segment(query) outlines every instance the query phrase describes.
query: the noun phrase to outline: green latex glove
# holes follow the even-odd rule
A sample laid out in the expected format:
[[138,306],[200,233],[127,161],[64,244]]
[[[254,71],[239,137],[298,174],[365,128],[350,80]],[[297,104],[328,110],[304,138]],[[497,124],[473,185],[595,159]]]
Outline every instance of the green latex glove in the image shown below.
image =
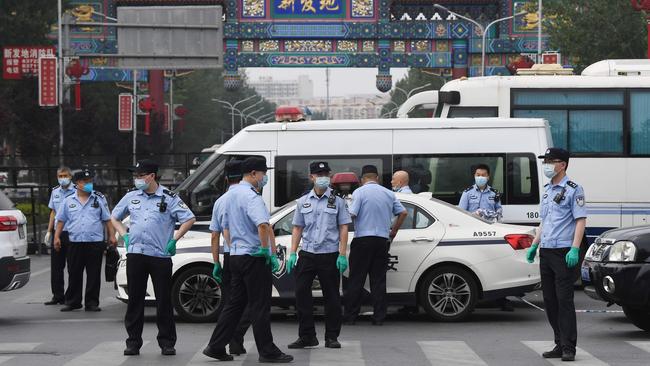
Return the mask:
[[176,246],[177,240],[172,238],[172,239],[169,240],[167,244],[166,250],[169,255],[174,256],[176,253]]
[[256,252],[250,255],[254,257],[262,257],[266,259],[266,265],[270,265],[271,263],[271,254],[269,248],[266,248],[260,247],[257,252]]
[[345,255],[339,255],[338,259],[337,257],[336,266],[337,268],[341,274],[348,268],[348,261]]
[[272,254],[270,257],[270,261],[272,270],[272,272],[277,272],[280,268],[279,260],[278,260],[277,256]]
[[533,263],[537,252],[538,244],[535,244],[533,245],[527,249],[526,256],[528,263]]
[[123,241],[125,245],[126,250],[128,251],[129,241],[129,234],[127,231],[122,237]]
[[288,260],[286,265],[287,267],[287,273],[291,273],[295,266],[297,261],[297,254],[295,253],[291,253]]
[[221,275],[222,270],[221,266],[219,262],[215,262],[214,265],[212,273],[213,278],[220,284],[222,283],[222,273]]
[[571,268],[577,265],[577,264],[579,260],[579,248],[575,247],[571,247],[570,251],[567,253],[565,259],[568,267]]

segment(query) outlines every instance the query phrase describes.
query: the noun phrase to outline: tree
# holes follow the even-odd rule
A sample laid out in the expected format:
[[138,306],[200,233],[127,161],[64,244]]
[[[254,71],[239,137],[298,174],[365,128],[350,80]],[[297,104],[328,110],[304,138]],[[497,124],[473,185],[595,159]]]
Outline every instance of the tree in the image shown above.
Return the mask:
[[396,83],[396,87],[390,93],[391,97],[389,102],[383,106],[381,114],[391,117],[395,117],[398,107],[405,102],[407,98],[407,94],[400,90],[401,89],[408,93],[410,93],[413,89],[423,87],[412,93],[411,96],[419,92],[430,90],[439,90],[446,81],[443,77],[434,74],[426,70],[415,68],[410,68],[407,75]]
[[646,57],[647,34],[644,14],[633,9],[629,0],[546,0],[544,4],[544,12],[548,21],[547,31],[550,37],[550,46],[571,58],[571,62],[579,74],[585,67],[595,62],[606,59],[637,59]]

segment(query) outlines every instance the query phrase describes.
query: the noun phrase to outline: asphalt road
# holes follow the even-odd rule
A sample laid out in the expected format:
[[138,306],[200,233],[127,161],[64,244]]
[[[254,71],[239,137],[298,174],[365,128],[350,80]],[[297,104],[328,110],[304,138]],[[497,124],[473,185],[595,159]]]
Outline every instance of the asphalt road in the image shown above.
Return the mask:
[[[294,364],[323,366],[382,365],[523,365],[527,366],[561,364],[559,360],[550,362],[541,358],[540,353],[550,348],[552,333],[543,312],[515,299],[515,312],[505,312],[486,304],[477,309],[468,322],[458,323],[438,323],[429,321],[423,314],[409,315],[393,312],[383,327],[372,326],[366,317],[353,326],[344,326],[340,339],[344,347],[338,351],[322,348],[323,324],[321,317],[317,325],[321,346],[310,350],[287,350],[286,345],[297,338],[297,325],[294,314],[284,311],[274,311],[272,327],[275,342],[281,349],[295,356]],[[200,353],[213,330],[213,324],[199,324],[177,323],[177,356],[161,356],[156,341],[154,309],[148,309],[144,334],[145,344],[140,356],[128,358],[122,355],[126,333],[123,326],[125,305],[116,300],[112,283],[104,283],[100,298],[103,311],[98,313],[75,312],[61,313],[58,306],[41,305],[51,296],[49,289],[49,256],[32,257],[32,278],[26,287],[15,291],[0,293],[0,366],[63,365],[218,365]],[[577,361],[573,365],[650,365],[650,334],[640,331],[626,320],[618,306],[606,308],[605,304],[587,298],[580,290],[576,290],[576,302],[579,332]],[[257,365],[257,352],[254,347],[252,333],[248,332],[246,340],[249,353],[226,365]],[[534,292],[525,297],[535,305],[543,307],[540,292]]]

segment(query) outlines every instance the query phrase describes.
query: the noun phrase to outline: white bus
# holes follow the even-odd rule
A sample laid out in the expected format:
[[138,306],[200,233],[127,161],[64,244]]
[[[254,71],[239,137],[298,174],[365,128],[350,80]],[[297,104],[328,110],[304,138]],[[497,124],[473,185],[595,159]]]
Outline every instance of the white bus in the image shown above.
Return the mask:
[[[532,117],[543,118],[549,121],[554,146],[567,149],[572,154],[568,172],[570,178],[585,187],[589,215],[587,233],[590,242],[599,234],[610,228],[646,224],[650,223],[650,190],[647,185],[650,174],[650,60],[605,60],[591,65],[579,75],[492,76],[453,80],[443,86],[439,93],[430,93],[431,98],[438,97],[436,114],[442,118],[477,117]],[[404,115],[418,103],[405,103]]]

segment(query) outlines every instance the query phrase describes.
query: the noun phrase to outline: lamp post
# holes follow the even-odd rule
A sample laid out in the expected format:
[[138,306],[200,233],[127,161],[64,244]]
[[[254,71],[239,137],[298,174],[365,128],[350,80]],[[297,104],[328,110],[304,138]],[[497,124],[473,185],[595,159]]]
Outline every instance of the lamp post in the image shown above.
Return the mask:
[[234,135],[235,126],[234,117],[235,119],[234,113],[236,106],[244,102],[256,97],[257,96],[256,94],[249,97],[239,101],[235,102],[234,104],[227,101],[216,98],[212,98],[212,101],[215,101],[223,104],[227,106],[231,109],[231,132],[233,137]]
[[464,16],[460,14],[454,12],[447,8],[443,6],[435,3],[433,7],[441,9],[457,17],[472,23],[477,26],[481,30],[482,36],[482,43],[481,52],[482,50],[481,59],[481,76],[485,76],[485,56],[486,52],[485,50],[486,36],[487,32],[491,26],[500,22],[511,19],[526,14],[525,11],[506,17],[497,19],[490,23],[485,27],[476,21],[470,18]]
[[646,18],[648,34],[648,57],[650,60],[650,0],[631,0],[632,7],[636,10],[639,11],[644,11],[646,14]]
[[263,102],[264,98],[260,96],[260,98],[258,101],[251,105],[247,107],[242,110],[242,114],[240,116],[240,129],[244,128],[243,127],[243,116],[246,112],[247,111],[252,108]]

